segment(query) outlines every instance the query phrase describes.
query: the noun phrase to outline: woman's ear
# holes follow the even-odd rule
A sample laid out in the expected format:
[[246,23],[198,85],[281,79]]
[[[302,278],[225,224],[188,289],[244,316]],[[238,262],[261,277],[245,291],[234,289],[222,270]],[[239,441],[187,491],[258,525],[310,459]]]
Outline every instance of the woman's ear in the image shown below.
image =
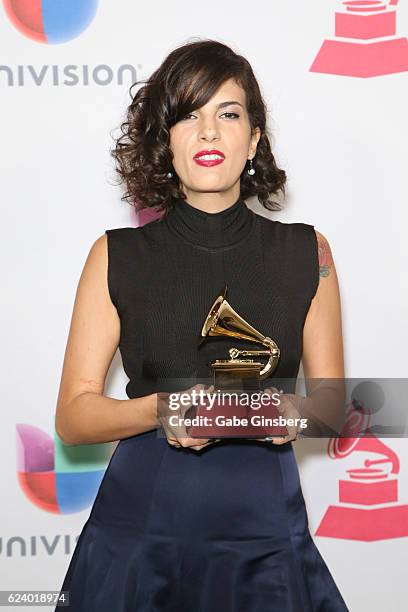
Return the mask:
[[251,143],[248,155],[249,155],[251,159],[255,157],[257,146],[258,143],[261,136],[261,131],[259,127],[257,127],[252,130],[251,141]]

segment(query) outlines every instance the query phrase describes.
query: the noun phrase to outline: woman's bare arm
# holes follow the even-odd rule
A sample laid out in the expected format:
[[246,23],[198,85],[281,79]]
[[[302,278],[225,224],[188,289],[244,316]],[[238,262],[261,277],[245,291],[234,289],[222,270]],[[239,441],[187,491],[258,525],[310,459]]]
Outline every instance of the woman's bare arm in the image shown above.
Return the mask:
[[318,289],[311,303],[305,322],[303,333],[303,350],[302,361],[308,395],[314,401],[306,405],[312,414],[327,425],[337,431],[342,422],[344,403],[344,363],[341,304],[338,280],[330,246],[325,236],[316,230],[318,246],[320,276]]
[[119,343],[120,333],[120,321],[117,311],[110,298],[107,280],[108,258],[107,237],[105,233],[95,241],[90,250],[78,284],[64,360],[55,417],[55,428],[62,441],[67,445],[90,444],[114,441],[153,429],[158,428],[156,394],[133,399],[117,400],[103,395],[106,376]]

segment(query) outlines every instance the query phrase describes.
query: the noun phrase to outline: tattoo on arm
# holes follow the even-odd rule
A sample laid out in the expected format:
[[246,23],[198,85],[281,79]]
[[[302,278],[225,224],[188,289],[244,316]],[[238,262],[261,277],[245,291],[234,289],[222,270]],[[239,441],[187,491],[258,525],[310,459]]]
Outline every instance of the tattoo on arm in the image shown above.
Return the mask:
[[318,247],[319,267],[319,277],[326,277],[330,274],[333,264],[332,253],[329,245],[327,241],[324,236],[317,234]]

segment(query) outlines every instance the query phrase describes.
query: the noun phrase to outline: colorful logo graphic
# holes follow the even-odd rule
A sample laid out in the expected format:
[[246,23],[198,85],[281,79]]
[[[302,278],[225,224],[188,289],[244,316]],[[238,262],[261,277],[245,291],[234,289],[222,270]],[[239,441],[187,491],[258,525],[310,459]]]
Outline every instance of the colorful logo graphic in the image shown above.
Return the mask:
[[57,435],[54,440],[47,434],[37,427],[21,423],[16,425],[17,433],[17,475],[20,486],[25,495],[34,505],[47,512],[58,514],[67,514],[74,513],[84,510],[92,504],[98,490],[110,456],[112,448],[112,444],[101,444],[82,446],[64,446]]
[[388,4],[380,0],[353,0],[342,2],[344,9],[335,13],[335,38],[324,41],[310,69],[311,72],[324,73],[364,78],[408,71],[408,41],[406,37],[397,37],[396,32],[396,6],[399,0],[391,0]]
[[66,42],[79,36],[90,24],[94,18],[98,7],[99,0],[3,0],[6,12],[13,25],[25,36],[37,42],[48,44],[57,44]]
[[[330,438],[328,449],[329,456],[334,459],[342,459],[356,452],[358,457],[363,453],[364,460],[363,467],[359,466],[347,470],[347,477],[339,479],[339,503],[328,507],[315,534],[319,536],[362,541],[374,541],[408,536],[408,504],[398,504],[398,478],[400,463],[397,454],[368,430],[371,415],[362,406],[353,404],[347,410],[346,421],[339,438]],[[362,433],[361,437],[353,437]]]

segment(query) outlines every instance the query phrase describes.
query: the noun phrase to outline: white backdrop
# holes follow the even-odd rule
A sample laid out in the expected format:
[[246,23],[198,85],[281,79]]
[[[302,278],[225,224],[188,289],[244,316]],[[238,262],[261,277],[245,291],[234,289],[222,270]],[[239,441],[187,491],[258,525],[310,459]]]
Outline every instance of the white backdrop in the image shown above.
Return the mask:
[[[55,452],[55,473],[63,462],[65,472],[102,474],[113,445],[103,445],[75,459],[62,459],[62,449],[53,447],[55,405],[76,286],[90,246],[108,228],[137,225],[132,208],[121,201],[109,153],[112,143],[110,132],[118,127],[129,99],[127,90],[134,77],[147,78],[172,48],[196,37],[219,39],[247,57],[254,68],[269,107],[277,160],[290,176],[285,211],[269,214],[255,202],[247,202],[257,211],[282,221],[311,223],[327,237],[332,248],[341,289],[347,377],[407,377],[407,307],[407,198],[406,161],[408,157],[407,110],[407,70],[366,78],[309,71],[324,38],[334,38],[334,12],[342,6],[335,0],[221,3],[210,0],[198,8],[186,1],[137,3],[100,1],[94,18],[80,35],[55,45],[38,42],[18,30],[0,5],[1,157],[3,330],[2,483],[0,569],[1,589],[59,590],[76,539],[90,512],[93,497],[71,510],[54,505],[55,513],[44,506],[55,491],[52,469],[41,475],[48,482],[46,495],[37,481],[28,485],[34,497],[30,499],[16,472],[45,471]],[[338,503],[338,482],[357,461],[332,461],[327,454],[327,440],[302,440],[295,443],[312,534],[352,612],[406,611],[406,591],[407,537],[391,537],[371,541],[314,535],[328,505]],[[383,440],[400,457],[399,504],[408,504],[408,452],[405,440]],[[118,354],[111,368],[106,394],[123,399],[126,381]],[[397,7],[397,30],[400,37],[408,36],[408,1]],[[31,443],[15,429],[18,423],[38,428]],[[64,76],[64,67],[76,65],[77,82]],[[117,76],[121,66],[127,66],[122,84]],[[100,83],[111,69],[111,83]]]

